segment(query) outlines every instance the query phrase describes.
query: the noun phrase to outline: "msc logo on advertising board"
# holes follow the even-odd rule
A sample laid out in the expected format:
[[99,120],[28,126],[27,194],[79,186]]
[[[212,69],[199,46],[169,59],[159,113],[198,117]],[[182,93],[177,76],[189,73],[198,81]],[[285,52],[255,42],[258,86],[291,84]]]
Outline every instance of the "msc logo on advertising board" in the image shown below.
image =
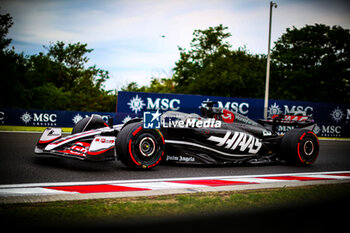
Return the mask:
[[[223,108],[234,112],[239,113],[243,115],[247,115],[249,112],[249,103],[242,101],[244,102],[226,101],[222,101],[218,100],[213,102],[217,102],[217,106],[220,108]],[[204,102],[206,102],[211,101],[208,97]],[[204,107],[205,105],[202,101],[202,106]]]
[[[144,110],[150,111],[151,110],[159,110],[166,111],[171,110],[176,111],[180,109],[180,100],[178,99],[160,98],[152,99],[151,97],[147,97],[146,101],[137,95],[130,99],[130,100],[127,104],[131,110],[132,111],[136,114]],[[143,108],[146,107],[145,109]]]
[[20,118],[25,125],[26,123],[26,125],[30,123],[34,126],[56,126],[57,118],[57,114],[53,113],[52,114],[48,113],[35,113],[31,114],[27,112],[23,113]]
[[[72,121],[75,125],[76,124],[81,120],[87,117],[89,117],[93,115],[94,114],[88,114],[78,113],[74,115],[72,119]],[[110,115],[101,115],[99,114],[105,122],[108,122],[109,116]]]
[[286,115],[295,115],[312,116],[313,111],[313,107],[312,106],[308,106],[292,105],[291,107],[287,105],[285,105],[283,106],[284,110],[281,109],[279,105],[276,104],[276,102],[268,108],[268,112],[270,117],[274,115],[277,115],[282,113]]
[[232,111],[235,112],[245,115],[247,115],[249,111],[249,103],[241,102],[243,103],[233,102],[226,102],[224,105],[222,101],[217,101],[218,103],[218,107],[227,109]]

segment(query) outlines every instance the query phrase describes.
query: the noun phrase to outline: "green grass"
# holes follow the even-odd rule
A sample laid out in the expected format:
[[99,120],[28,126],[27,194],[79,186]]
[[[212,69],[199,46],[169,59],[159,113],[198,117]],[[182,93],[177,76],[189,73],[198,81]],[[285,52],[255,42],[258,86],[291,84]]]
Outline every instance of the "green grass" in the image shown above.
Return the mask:
[[74,224],[95,221],[120,221],[118,222],[138,220],[151,217],[161,218],[165,216],[169,217],[220,213],[223,211],[236,211],[288,204],[321,200],[329,198],[335,198],[340,195],[350,194],[350,184],[307,186],[295,188],[284,188],[263,190],[247,191],[214,192],[200,193],[184,195],[175,195],[127,198],[87,200],[75,201],[61,201],[48,203],[12,204],[0,205],[0,217],[10,218],[16,222],[29,222],[33,225],[38,224],[54,224],[69,223]]
[[[47,127],[28,126],[11,126],[4,125],[0,126],[0,131],[32,131],[43,132]],[[63,133],[64,132],[70,133],[72,132],[72,128],[61,128]]]

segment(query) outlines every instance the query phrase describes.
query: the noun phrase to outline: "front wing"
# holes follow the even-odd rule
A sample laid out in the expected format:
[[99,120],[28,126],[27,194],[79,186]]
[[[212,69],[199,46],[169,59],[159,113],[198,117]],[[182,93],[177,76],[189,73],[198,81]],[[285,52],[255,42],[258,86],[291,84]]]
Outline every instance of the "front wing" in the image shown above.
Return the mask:
[[115,160],[115,145],[116,137],[112,136],[100,136],[101,130],[92,130],[72,135],[66,137],[62,137],[61,133],[61,129],[57,128],[47,128],[42,135],[35,148],[35,154],[44,154],[55,155],[64,157],[69,158],[73,158],[83,160],[96,161]]

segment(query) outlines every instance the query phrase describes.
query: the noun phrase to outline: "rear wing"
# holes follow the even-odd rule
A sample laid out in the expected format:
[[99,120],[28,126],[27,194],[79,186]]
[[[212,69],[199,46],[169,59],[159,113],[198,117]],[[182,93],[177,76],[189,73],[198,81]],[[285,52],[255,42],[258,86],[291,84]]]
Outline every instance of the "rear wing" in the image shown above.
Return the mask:
[[293,115],[285,115],[281,114],[277,115],[273,115],[271,121],[275,120],[275,119],[281,123],[290,123],[301,122],[305,122],[312,121],[313,120],[311,116]]
[[312,117],[313,116],[293,115],[287,115],[281,114],[277,115],[278,114],[274,115],[270,118],[265,120],[258,120],[258,123],[266,127],[270,126],[272,131],[275,132],[278,125],[283,125],[292,126],[295,128],[304,128],[315,124],[315,122]]

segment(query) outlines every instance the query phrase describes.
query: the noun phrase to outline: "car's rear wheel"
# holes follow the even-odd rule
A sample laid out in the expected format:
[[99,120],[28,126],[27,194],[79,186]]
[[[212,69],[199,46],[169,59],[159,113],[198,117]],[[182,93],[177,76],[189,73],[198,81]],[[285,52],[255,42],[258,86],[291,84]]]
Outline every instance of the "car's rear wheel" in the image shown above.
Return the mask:
[[319,142],[317,137],[312,131],[304,129],[294,129],[287,132],[282,139],[281,146],[281,158],[290,164],[296,165],[305,166],[313,164],[316,160],[319,152]]
[[123,163],[129,167],[134,168],[149,169],[154,167],[159,164],[164,154],[164,148],[165,142],[162,133],[157,129],[143,129],[143,122],[132,122],[134,123],[127,124],[118,134],[116,142],[116,148],[118,159],[120,159]]

